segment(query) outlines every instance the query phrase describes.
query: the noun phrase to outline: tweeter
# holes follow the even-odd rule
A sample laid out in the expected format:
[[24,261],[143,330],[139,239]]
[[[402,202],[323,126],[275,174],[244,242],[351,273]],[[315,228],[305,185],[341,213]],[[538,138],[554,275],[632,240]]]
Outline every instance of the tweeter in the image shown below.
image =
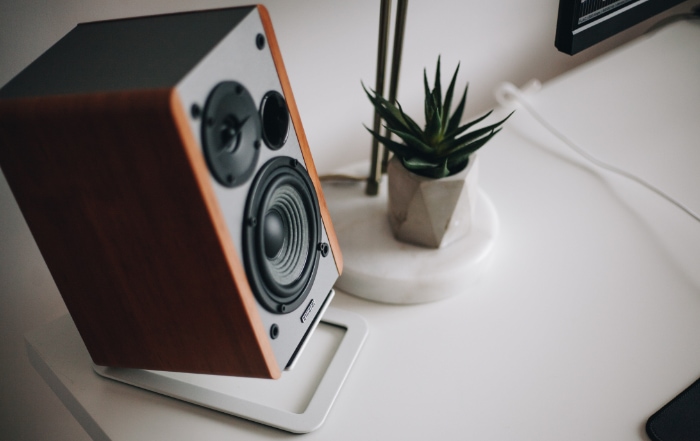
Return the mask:
[[261,130],[260,118],[250,93],[242,84],[234,81],[226,81],[217,85],[208,96],[202,117],[201,136],[203,148],[207,162],[212,174],[221,185],[232,187],[244,183],[253,173],[259,154]]

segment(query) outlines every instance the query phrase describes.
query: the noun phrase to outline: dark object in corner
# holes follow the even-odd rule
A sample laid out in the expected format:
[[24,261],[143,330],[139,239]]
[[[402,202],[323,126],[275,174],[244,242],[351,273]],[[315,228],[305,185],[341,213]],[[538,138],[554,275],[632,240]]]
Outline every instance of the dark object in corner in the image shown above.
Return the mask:
[[583,1],[579,0],[559,0],[559,6],[556,30],[555,45],[559,51],[573,55],[661,12],[684,1],[682,0],[647,0],[643,1],[621,0],[606,1],[594,0]]
[[700,440],[700,378],[648,419],[646,426],[647,435],[654,441],[695,441]]

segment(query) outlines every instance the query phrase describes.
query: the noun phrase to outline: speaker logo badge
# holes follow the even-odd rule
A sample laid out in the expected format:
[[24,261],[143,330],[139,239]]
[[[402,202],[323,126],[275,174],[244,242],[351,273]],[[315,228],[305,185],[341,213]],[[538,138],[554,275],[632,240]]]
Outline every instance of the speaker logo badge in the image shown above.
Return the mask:
[[313,299],[309,302],[309,303],[303,314],[301,316],[301,323],[305,323],[308,318],[309,315],[314,308],[315,307],[315,303]]

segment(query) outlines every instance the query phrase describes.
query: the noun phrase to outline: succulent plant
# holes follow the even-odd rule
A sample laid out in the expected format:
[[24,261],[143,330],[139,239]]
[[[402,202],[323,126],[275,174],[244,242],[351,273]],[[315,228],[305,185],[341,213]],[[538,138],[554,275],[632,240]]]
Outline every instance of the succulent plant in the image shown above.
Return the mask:
[[425,110],[425,126],[422,130],[415,121],[405,114],[399,103],[394,104],[379,96],[373,91],[368,91],[363,84],[365,92],[384,122],[389,132],[399,137],[403,143],[395,141],[368,128],[369,132],[400,159],[405,168],[416,174],[431,178],[441,178],[458,173],[467,166],[470,155],[485,144],[500,131],[502,125],[512,114],[494,124],[468,132],[468,130],[488,117],[493,110],[480,117],[461,126],[459,126],[466,104],[468,84],[460,101],[451,117],[450,112],[459,65],[456,69],[443,99],[440,78],[440,58],[438,58],[433,90],[429,88],[427,74],[424,68]]

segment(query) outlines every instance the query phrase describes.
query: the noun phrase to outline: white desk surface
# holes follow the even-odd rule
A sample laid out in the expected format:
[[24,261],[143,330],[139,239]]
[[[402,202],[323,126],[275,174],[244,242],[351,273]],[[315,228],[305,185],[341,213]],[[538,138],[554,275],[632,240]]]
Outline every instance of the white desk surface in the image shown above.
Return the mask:
[[[325,440],[392,439],[565,440],[645,440],[644,425],[648,417],[700,376],[700,224],[637,185],[592,169],[538,127],[522,109],[482,153],[481,183],[499,212],[501,228],[491,269],[462,295],[440,302],[414,306],[386,306],[339,293],[333,305],[359,313],[369,321],[370,335],[323,427],[302,438]],[[699,25],[682,22],[551,82],[531,99],[536,108],[569,136],[607,160],[642,175],[700,212],[700,88]],[[98,439],[141,441],[276,439],[296,436],[103,379],[92,372],[89,358],[80,340],[39,334],[30,336],[33,347],[53,371],[41,374],[56,377],[55,391],[91,435]]]

